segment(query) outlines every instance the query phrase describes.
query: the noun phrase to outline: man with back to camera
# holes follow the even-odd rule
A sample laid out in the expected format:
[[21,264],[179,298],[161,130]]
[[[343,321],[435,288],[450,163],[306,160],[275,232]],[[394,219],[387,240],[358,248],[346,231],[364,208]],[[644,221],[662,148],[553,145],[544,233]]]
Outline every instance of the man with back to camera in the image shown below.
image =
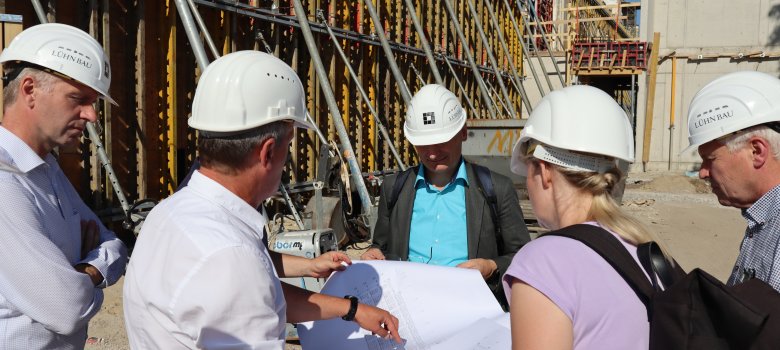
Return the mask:
[[335,297],[311,292],[280,282],[279,277],[327,277],[332,271],[345,269],[341,263],[352,263],[342,252],[329,252],[312,260],[268,251],[263,242],[265,218],[255,209],[277,191],[295,127],[312,128],[305,118],[304,89],[296,74],[286,63],[271,55],[256,51],[239,51],[222,57],[209,65],[199,80],[188,125],[199,131],[198,144],[201,167],[193,173],[188,185],[157,205],[149,214],[139,235],[124,286],[124,308],[127,331],[131,347],[135,349],[222,348],[283,349],[285,342],[285,324],[341,317],[379,335],[401,341],[398,335],[398,320],[385,310],[359,303],[355,296]]
[[85,204],[65,176],[51,152],[58,147],[77,143],[88,122],[98,119],[93,105],[99,97],[114,103],[108,93],[111,78],[109,64],[101,46],[91,36],[77,28],[60,24],[41,24],[22,31],[0,55],[4,71],[4,114],[0,131],[0,163],[6,165],[0,175],[0,248],[0,349],[84,349],[89,320],[100,310],[103,299],[103,288],[116,282],[124,272],[127,258],[126,247],[114,234],[101,224],[97,217]]
[[[409,168],[405,173],[387,177],[382,184],[378,216],[371,247],[360,257],[367,260],[382,259],[410,261],[474,269],[478,270],[502,306],[506,309],[506,301],[500,280],[516,252],[530,239],[512,182],[506,177],[466,161],[462,157],[462,143],[467,139],[466,114],[456,96],[441,85],[430,84],[423,87],[415,94],[407,111],[404,133],[417,152],[421,165]],[[492,186],[496,202],[491,204],[486,186]]]
[[702,161],[699,177],[708,180],[721,205],[739,208],[748,223],[737,260],[727,283],[732,286],[751,278],[758,278],[780,292],[780,195],[780,90],[780,80],[767,74],[753,71],[744,71],[724,75],[709,83],[698,92],[691,102],[688,115],[689,147],[682,152],[697,149]]

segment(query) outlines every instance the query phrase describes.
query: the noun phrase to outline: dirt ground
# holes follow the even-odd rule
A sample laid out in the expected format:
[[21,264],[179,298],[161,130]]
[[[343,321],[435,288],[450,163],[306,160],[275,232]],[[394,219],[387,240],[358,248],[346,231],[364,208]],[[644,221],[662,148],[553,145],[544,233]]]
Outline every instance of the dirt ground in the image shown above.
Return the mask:
[[[702,268],[718,278],[725,281],[735,261],[739,245],[745,226],[744,220],[737,209],[721,207],[706,182],[680,174],[660,173],[641,173],[629,175],[623,201],[625,209],[648,226],[667,247],[680,264],[686,271],[698,267]],[[121,297],[122,281],[105,290],[105,300],[101,311],[90,323],[88,344],[85,349],[128,349],[123,317]],[[287,349],[301,349],[295,345],[288,345]],[[349,251],[350,255],[357,256],[359,252]]]

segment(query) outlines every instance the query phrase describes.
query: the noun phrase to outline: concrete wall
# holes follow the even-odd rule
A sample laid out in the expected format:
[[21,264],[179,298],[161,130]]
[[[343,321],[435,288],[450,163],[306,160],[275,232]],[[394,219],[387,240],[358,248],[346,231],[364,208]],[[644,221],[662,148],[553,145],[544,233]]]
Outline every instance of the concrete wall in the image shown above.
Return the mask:
[[[678,58],[677,62],[674,111],[675,127],[670,129],[672,68],[673,59],[666,58],[659,61],[652,124],[649,162],[643,167],[642,156],[647,98],[647,75],[639,76],[639,91],[637,111],[636,161],[631,170],[696,170],[702,161],[695,150],[679,154],[688,146],[687,135],[687,113],[690,100],[701,87],[718,76],[731,72],[742,70],[762,71],[780,77],[780,62],[777,57],[742,59],[731,58],[732,54],[763,51],[780,55],[780,0],[642,0],[640,36],[649,43],[653,41],[653,32],[661,32],[659,59],[674,53]],[[697,55],[710,56],[718,55],[727,56],[700,60],[688,58]]]
[[[524,56],[523,65],[524,74],[527,79],[523,82],[523,86],[527,93],[530,101],[533,106],[539,103],[543,96],[531,72],[531,67],[535,68],[544,95],[548,94],[551,90],[550,85],[552,85],[552,90],[556,90],[562,87],[561,81],[556,72],[555,65],[557,64],[558,69],[565,80],[566,68],[566,58],[562,56],[559,57],[555,56],[555,60],[551,59],[546,52],[540,52],[541,65],[539,59],[535,56]],[[549,86],[546,80],[542,68],[543,64],[550,82]],[[528,118],[528,114],[524,107],[523,112],[523,118]]]

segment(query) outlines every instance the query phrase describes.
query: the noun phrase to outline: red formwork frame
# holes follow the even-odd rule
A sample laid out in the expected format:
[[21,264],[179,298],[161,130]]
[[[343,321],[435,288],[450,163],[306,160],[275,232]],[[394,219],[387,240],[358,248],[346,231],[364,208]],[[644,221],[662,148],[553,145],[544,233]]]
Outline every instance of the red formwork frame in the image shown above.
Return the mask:
[[649,52],[649,48],[646,42],[640,41],[620,41],[598,40],[591,40],[589,41],[579,41],[574,43],[572,47],[571,60],[572,69],[580,71],[597,70],[601,71],[606,70],[645,70],[647,67],[647,59]]

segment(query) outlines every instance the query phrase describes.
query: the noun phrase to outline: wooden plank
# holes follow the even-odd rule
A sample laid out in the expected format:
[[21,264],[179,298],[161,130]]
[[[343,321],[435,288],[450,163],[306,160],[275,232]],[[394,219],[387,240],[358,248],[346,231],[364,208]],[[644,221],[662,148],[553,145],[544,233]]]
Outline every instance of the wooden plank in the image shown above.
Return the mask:
[[646,171],[646,165],[649,160],[651,138],[653,118],[655,93],[658,61],[658,52],[660,41],[660,32],[654,32],[653,45],[651,51],[651,55],[647,70],[648,78],[649,76],[648,89],[646,103],[646,109],[644,130],[643,151],[642,159],[644,167]]
[[534,22],[528,22],[529,25],[536,25],[537,23],[542,25],[551,24],[562,24],[576,22],[582,23],[585,22],[595,22],[611,20],[615,20],[616,17],[621,20],[628,19],[628,16],[624,16],[614,17],[610,16],[608,17],[600,17],[567,19],[554,20],[550,21]]
[[631,3],[611,4],[604,5],[586,6],[580,6],[568,7],[563,10],[568,12],[576,11],[580,11],[596,9],[603,9],[619,7],[624,8],[641,7],[641,3]]

